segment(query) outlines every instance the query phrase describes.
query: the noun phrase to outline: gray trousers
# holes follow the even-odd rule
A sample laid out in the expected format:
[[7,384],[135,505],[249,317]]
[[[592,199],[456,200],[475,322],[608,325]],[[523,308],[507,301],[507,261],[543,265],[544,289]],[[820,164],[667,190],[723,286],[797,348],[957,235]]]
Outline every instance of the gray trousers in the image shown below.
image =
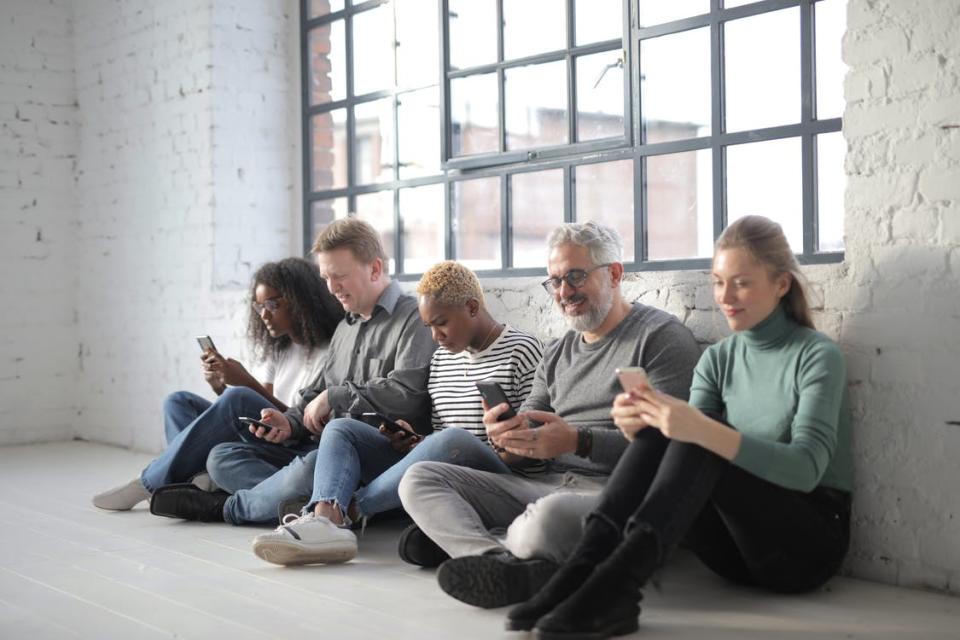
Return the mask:
[[497,474],[439,462],[422,462],[409,467],[401,481],[399,491],[404,508],[422,530],[453,558],[505,550],[520,558],[544,558],[560,563],[566,559],[581,536],[584,519],[596,505],[606,477],[588,477],[569,472],[527,477],[516,474]]

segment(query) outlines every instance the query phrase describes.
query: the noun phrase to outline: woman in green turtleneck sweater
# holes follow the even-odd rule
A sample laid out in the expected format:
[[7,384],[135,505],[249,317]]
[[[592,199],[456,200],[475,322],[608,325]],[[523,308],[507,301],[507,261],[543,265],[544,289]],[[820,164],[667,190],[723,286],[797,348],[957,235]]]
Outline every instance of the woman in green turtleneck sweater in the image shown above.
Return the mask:
[[852,471],[844,360],[837,345],[814,329],[797,262],[779,225],[760,216],[747,216],[730,225],[717,241],[712,270],[714,297],[734,334],[705,351],[695,370],[689,403],[642,386],[617,396],[612,413],[616,424],[631,442],[609,480],[596,510],[588,517],[579,546],[534,598],[510,611],[506,627],[517,630],[536,627],[539,639],[600,638],[636,631],[641,588],[675,545],[683,539],[708,567],[727,579],[780,592],[798,592],[819,587],[838,570],[848,546]]

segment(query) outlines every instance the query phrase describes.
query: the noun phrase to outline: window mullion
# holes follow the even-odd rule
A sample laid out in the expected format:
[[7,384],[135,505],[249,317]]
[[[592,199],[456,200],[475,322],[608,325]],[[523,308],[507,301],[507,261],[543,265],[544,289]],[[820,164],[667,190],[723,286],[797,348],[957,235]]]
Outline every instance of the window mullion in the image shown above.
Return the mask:
[[711,117],[712,173],[713,223],[714,239],[718,238],[726,224],[725,154],[724,149],[718,141],[719,135],[725,131],[724,106],[725,102],[724,79],[724,51],[723,24],[719,21],[717,13],[720,8],[720,0],[711,0],[712,17],[710,26],[711,50]]
[[816,158],[814,138],[807,125],[814,120],[815,108],[815,57],[813,33],[814,9],[811,0],[802,0],[800,6],[801,74],[801,122],[806,130],[801,137],[802,171],[802,214],[803,254],[807,255],[815,253],[818,249],[816,179]]

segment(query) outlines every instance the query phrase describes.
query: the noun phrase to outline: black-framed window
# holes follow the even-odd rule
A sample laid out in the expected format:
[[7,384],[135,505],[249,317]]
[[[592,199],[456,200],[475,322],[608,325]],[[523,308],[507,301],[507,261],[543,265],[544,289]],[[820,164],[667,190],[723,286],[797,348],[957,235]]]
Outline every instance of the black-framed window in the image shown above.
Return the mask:
[[846,0],[705,0],[681,3],[662,0],[302,0],[305,245],[333,218],[352,214],[372,222],[383,233],[393,272],[414,277],[435,261],[451,257],[487,274],[542,274],[544,235],[559,222],[594,219],[616,227],[623,237],[628,270],[700,268],[707,264],[714,239],[729,221],[753,212],[779,220],[802,263],[842,260],[843,212],[842,64],[839,45],[845,26]]

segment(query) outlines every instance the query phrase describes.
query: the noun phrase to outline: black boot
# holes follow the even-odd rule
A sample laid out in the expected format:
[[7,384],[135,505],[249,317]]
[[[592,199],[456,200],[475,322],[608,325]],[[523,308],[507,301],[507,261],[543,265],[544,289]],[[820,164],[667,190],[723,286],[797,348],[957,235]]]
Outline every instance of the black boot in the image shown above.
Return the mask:
[[574,593],[537,621],[534,631],[538,640],[596,640],[631,633],[638,629],[638,617],[640,613],[641,588],[659,565],[661,552],[657,535],[645,529],[633,529],[617,548]]
[[506,629],[514,631],[533,629],[538,619],[548,613],[577,589],[589,576],[597,565],[612,552],[621,537],[617,526],[607,519],[594,514],[589,517],[584,528],[583,536],[567,560],[553,576],[535,596],[510,610],[505,625]]
[[437,567],[451,557],[441,548],[415,524],[410,524],[401,534],[398,544],[398,554],[403,561],[413,565],[430,568]]
[[445,593],[465,603],[484,608],[494,608],[517,603],[529,598],[541,588],[557,569],[557,565],[549,560],[538,559],[522,560],[505,551],[481,555],[453,558],[441,564],[437,574],[438,584]]
[[223,507],[230,494],[223,491],[205,492],[190,483],[180,483],[163,486],[157,489],[152,495],[150,503],[150,512],[155,515],[205,522],[224,522]]

